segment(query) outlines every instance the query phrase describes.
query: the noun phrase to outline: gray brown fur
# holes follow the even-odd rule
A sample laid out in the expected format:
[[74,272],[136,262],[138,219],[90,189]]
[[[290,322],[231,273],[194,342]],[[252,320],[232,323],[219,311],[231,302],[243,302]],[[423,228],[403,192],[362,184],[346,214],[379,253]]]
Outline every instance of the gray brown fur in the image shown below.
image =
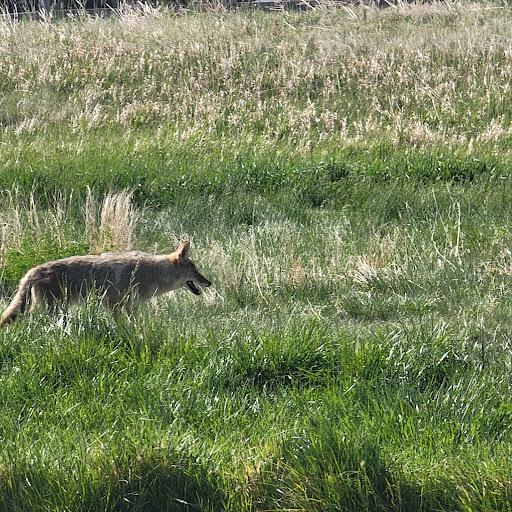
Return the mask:
[[129,313],[139,304],[161,294],[187,286],[191,292],[197,295],[201,293],[194,283],[207,288],[211,283],[197,269],[188,256],[190,244],[187,240],[181,244],[177,251],[168,255],[154,255],[142,252],[106,253],[98,255],[74,256],[41,264],[31,269],[21,280],[16,293],[12,301],[1,317],[0,326],[15,320],[30,305],[30,310],[37,308],[42,311],[53,311],[58,304],[64,301],[73,304],[93,293],[97,294],[105,305],[115,312],[122,308]]

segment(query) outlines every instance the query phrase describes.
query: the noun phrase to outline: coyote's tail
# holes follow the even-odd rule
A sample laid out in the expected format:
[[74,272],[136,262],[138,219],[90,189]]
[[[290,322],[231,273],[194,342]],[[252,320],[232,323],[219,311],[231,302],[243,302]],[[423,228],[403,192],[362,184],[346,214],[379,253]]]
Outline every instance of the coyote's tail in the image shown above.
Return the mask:
[[10,304],[1,316],[0,323],[0,327],[15,320],[16,318],[26,310],[29,301],[32,284],[30,275],[26,275],[20,282],[17,291]]

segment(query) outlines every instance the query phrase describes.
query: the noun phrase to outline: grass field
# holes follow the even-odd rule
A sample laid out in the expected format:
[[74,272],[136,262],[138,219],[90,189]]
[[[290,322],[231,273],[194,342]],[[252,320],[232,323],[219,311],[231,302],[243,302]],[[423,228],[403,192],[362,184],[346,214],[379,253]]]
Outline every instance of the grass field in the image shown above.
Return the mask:
[[191,239],[191,257],[214,285],[198,298],[184,289],[149,303],[137,316],[116,321],[94,301],[47,318],[37,312],[0,331],[0,510],[11,511],[378,511],[506,511],[512,509],[512,38],[512,8],[490,3],[437,3],[386,8],[352,7],[295,12],[223,11],[177,13],[143,7],[103,20],[84,17],[40,23],[0,22],[0,225],[1,307],[6,307],[22,274],[38,263],[72,254],[131,249],[162,253],[176,249],[180,240]]

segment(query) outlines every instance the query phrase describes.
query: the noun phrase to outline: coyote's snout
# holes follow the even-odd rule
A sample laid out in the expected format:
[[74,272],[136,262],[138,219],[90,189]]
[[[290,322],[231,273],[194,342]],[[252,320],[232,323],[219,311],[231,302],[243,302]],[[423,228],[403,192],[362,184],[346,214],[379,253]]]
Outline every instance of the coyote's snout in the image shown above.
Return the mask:
[[93,293],[99,296],[104,304],[116,313],[121,307],[129,313],[140,303],[147,301],[153,297],[185,286],[196,295],[200,295],[201,291],[196,284],[206,288],[212,284],[198,270],[188,256],[190,245],[186,240],[174,253],[166,255],[154,255],[141,252],[105,253],[98,255],[74,256],[41,264],[31,269],[21,280],[14,298],[1,317],[0,326],[16,319],[18,315],[24,312],[30,302],[30,311],[36,307],[42,311],[52,311],[61,302],[75,303]]

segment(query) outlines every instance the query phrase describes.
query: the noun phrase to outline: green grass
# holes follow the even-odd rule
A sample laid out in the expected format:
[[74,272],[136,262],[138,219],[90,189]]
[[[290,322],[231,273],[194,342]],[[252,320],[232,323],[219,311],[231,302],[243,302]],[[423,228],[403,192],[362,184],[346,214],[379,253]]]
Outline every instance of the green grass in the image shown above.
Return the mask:
[[2,306],[6,306],[18,280],[32,265],[71,254],[131,248],[160,253],[174,250],[182,239],[192,240],[191,258],[214,284],[199,298],[181,290],[143,306],[137,316],[115,320],[93,300],[48,319],[37,311],[0,331],[0,510],[103,511],[203,510],[208,511],[504,511],[512,509],[511,354],[512,273],[511,42],[512,9],[492,4],[433,4],[383,8],[353,7],[286,13],[208,11],[177,13],[143,7],[106,20],[82,18],[41,23],[0,22],[0,251]]

